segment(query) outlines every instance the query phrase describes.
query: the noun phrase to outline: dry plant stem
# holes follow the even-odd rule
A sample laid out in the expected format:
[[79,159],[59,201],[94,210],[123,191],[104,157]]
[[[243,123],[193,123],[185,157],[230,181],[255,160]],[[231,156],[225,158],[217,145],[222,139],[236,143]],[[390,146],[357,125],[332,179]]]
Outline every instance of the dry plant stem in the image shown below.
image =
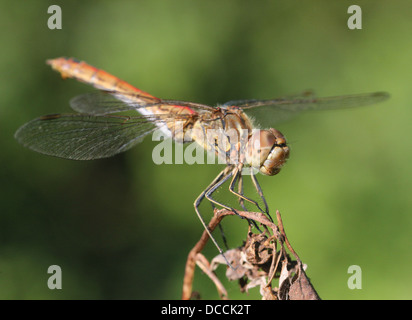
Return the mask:
[[[273,230],[275,238],[283,242],[283,235],[279,231],[278,227],[266,217],[263,213],[258,212],[238,211],[237,210],[236,214],[232,211],[225,209],[219,210],[215,209],[213,218],[211,220],[208,226],[210,232],[213,232],[214,230],[219,224],[224,217],[228,215],[238,215],[247,219],[255,221]],[[203,249],[209,239],[208,233],[205,229],[200,239],[189,253],[188,256],[185,268],[185,273],[183,282],[183,286],[182,299],[187,300],[191,298],[192,290],[192,286],[194,275],[196,263],[197,263],[198,255]],[[278,222],[280,215],[277,210]],[[288,244],[288,249],[290,246]]]
[[211,271],[209,262],[208,261],[204,256],[203,254],[199,253],[198,253],[196,257],[196,263],[201,270],[206,274],[207,274],[209,278],[213,281],[222,300],[223,299],[227,299],[228,295],[226,290],[223,285],[217,277],[213,271]]
[[282,235],[283,239],[287,246],[289,250],[294,256],[299,264],[300,266],[301,261],[299,257],[290,244],[287,237],[286,236],[283,225],[283,222],[280,215],[280,213],[277,209],[276,213],[277,219],[279,225],[280,231]]
[[[273,257],[272,262],[269,273],[270,276],[269,277],[266,286],[267,287],[271,286],[271,283],[274,277],[280,261],[282,257],[283,253],[282,252],[278,252],[280,253],[277,256],[276,262],[275,264],[275,259],[276,255],[274,253]],[[276,247],[274,251],[275,253],[276,251]]]
[[[209,238],[209,233],[205,230],[202,235],[200,239],[192,249],[189,253],[188,256],[185,268],[185,273],[183,282],[183,286],[182,299],[187,300],[191,298],[192,290],[192,284],[195,270],[197,255],[202,251],[206,244]],[[225,215],[216,214],[216,210],[215,209],[215,213],[208,226],[211,233],[218,225]],[[225,210],[229,213],[226,214],[230,214],[232,212]]]

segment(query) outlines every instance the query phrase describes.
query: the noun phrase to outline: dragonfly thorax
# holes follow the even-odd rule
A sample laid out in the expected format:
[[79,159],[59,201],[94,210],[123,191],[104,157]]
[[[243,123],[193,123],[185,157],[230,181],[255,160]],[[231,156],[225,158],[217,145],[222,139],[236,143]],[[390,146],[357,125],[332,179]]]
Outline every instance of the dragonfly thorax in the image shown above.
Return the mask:
[[282,133],[275,129],[272,128],[268,130],[256,130],[249,139],[247,148],[246,157],[247,163],[251,166],[258,169],[263,174],[272,176],[278,173],[283,165],[289,157],[289,149],[286,143],[286,140]]

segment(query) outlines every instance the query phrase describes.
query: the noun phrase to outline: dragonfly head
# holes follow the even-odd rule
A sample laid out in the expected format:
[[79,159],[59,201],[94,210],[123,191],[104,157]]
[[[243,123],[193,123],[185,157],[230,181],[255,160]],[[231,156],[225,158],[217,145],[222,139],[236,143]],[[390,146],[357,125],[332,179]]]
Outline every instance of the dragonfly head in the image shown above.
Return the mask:
[[259,130],[253,133],[248,143],[247,158],[248,163],[253,167],[259,169],[260,172],[266,175],[272,176],[278,173],[283,165],[289,157],[289,148],[286,143],[286,140],[282,133],[272,128],[268,130]]

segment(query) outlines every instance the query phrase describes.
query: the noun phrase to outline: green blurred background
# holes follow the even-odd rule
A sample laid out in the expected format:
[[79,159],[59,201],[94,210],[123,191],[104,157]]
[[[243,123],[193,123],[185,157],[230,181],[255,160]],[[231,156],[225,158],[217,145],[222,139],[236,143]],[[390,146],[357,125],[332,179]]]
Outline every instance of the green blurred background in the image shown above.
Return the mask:
[[[193,209],[193,201],[221,168],[217,165],[154,165],[151,155],[155,143],[149,138],[131,151],[106,160],[78,162],[49,157],[24,149],[12,137],[19,126],[38,116],[50,113],[69,112],[68,99],[93,89],[73,80],[64,81],[44,63],[46,59],[62,56],[73,56],[105,70],[158,97],[193,101],[213,105],[236,99],[267,99],[312,89],[320,96],[380,91],[388,91],[392,97],[387,102],[363,108],[306,114],[276,127],[286,135],[291,145],[291,159],[279,175],[259,179],[272,211],[281,211],[289,240],[308,267],[307,272],[322,299],[412,299],[410,266],[412,262],[411,139],[412,1],[359,1],[363,15],[363,30],[349,30],[347,25],[349,1],[114,1],[1,1],[0,5],[0,71],[0,189],[0,299],[180,299],[186,256],[203,231]],[[223,221],[230,247],[239,246],[246,233],[246,223],[232,217]],[[197,269],[193,288],[205,299],[218,299],[213,284]],[[63,290],[49,290],[47,268],[56,263],[63,270]],[[63,15],[62,30],[49,30],[47,8],[53,4],[61,5]],[[350,290],[347,284],[351,264],[362,267],[362,290]],[[239,293],[237,284],[224,282],[232,299],[260,299],[257,287],[246,294]],[[204,253],[210,259],[218,253],[209,243]],[[205,204],[202,209],[206,217],[210,217],[210,207]],[[224,270],[221,266],[219,275],[224,281]]]

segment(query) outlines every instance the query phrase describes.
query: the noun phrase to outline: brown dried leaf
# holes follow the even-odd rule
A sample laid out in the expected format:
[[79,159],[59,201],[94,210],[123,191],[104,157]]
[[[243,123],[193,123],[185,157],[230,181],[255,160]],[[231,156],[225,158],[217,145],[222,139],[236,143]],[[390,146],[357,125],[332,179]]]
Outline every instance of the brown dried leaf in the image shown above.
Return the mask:
[[266,285],[266,278],[263,276],[257,276],[259,277],[253,277],[248,279],[250,280],[249,283],[245,286],[245,290],[248,291],[248,290],[257,286],[261,286],[261,287]]
[[290,287],[289,292],[289,299],[292,300],[320,300],[320,298],[311,284],[302,267],[301,269],[300,267],[299,272],[297,278],[292,284]]
[[258,234],[249,233],[247,240],[244,246],[244,251],[246,255],[246,260],[253,265],[260,265],[264,264],[269,261],[272,257],[272,248],[268,247],[267,240],[267,236],[262,233]]
[[279,278],[279,287],[278,296],[279,300],[288,300],[289,298],[289,290],[291,282],[290,276],[290,272],[287,268],[287,261],[286,259],[282,261],[282,267],[281,272]]
[[[232,249],[225,252],[224,254],[226,258],[229,262],[233,268],[228,267],[226,272],[226,276],[230,281],[235,280],[241,279],[245,274],[249,270],[244,267],[244,260],[242,257],[242,251],[238,248],[235,249]],[[220,254],[211,260],[211,269],[214,270],[218,267],[219,264],[227,265],[226,261],[223,256]]]

